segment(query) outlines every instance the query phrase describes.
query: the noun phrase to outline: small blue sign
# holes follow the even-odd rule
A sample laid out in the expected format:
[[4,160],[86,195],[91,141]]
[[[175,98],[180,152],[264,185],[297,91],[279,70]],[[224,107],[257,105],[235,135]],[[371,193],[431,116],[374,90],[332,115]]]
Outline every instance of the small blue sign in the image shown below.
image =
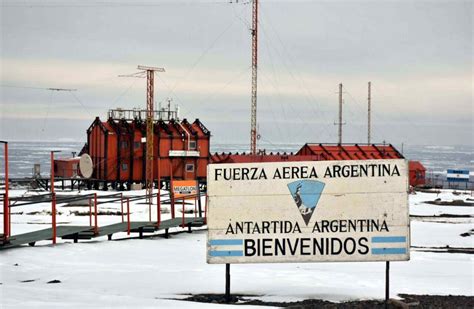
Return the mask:
[[469,182],[470,173],[469,170],[464,170],[448,169],[447,172],[447,181],[450,182]]

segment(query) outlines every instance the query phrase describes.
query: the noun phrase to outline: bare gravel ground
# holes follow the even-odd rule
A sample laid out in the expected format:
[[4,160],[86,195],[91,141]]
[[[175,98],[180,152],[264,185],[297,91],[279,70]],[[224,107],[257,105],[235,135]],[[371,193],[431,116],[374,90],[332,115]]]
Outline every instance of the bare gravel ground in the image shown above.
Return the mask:
[[[253,305],[300,309],[321,308],[327,309],[344,308],[385,308],[385,302],[382,300],[370,300],[352,301],[340,303],[336,303],[328,301],[316,299],[310,299],[294,302],[266,302],[253,298],[257,296],[249,295],[232,295],[230,303],[244,305]],[[401,300],[390,300],[387,308],[447,308],[451,309],[458,308],[474,308],[474,296],[456,296],[450,295],[446,296],[434,295],[418,295],[400,294]],[[192,295],[184,299],[186,301],[191,301],[205,303],[218,303],[222,304],[226,303],[225,295],[221,294],[199,294]]]

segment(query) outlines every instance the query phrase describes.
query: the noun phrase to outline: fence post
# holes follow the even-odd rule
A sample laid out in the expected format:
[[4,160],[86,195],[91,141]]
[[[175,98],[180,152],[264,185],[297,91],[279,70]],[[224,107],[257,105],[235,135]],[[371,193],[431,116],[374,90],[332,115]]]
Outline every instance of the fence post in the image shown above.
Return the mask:
[[57,234],[56,225],[56,196],[54,192],[52,192],[52,231],[53,229],[52,238],[53,244],[56,244],[56,238]]
[[185,226],[185,200],[183,196],[182,201],[182,228],[186,227]]
[[158,228],[161,222],[161,177],[160,173],[161,169],[160,164],[160,154],[158,153],[157,163],[158,167],[157,172],[158,188],[157,193],[157,226]]
[[8,236],[11,237],[11,230],[12,232],[11,225],[11,212],[10,210],[11,206],[11,202],[9,199],[8,203],[8,207],[9,209],[8,214],[9,218],[8,225],[8,234],[9,232]]
[[196,219],[197,215],[197,201],[198,199],[196,194],[194,204],[194,216]]
[[92,201],[90,197],[89,200],[89,226],[92,227]]
[[95,221],[95,225],[94,230],[95,234],[98,234],[98,212],[97,197],[97,193],[94,193],[94,205]]
[[170,166],[170,198],[171,206],[170,204],[171,212],[171,218],[174,219],[175,217],[175,203],[173,185],[173,172],[172,163]]
[[130,235],[130,202],[129,204],[130,199],[128,197],[127,200],[127,235]]

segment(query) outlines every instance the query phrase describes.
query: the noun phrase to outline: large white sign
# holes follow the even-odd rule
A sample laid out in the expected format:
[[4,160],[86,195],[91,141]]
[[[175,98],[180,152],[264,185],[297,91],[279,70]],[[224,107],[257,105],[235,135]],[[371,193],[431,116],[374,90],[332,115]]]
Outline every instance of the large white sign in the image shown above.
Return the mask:
[[404,160],[328,161],[228,164],[212,164],[208,166],[208,193],[209,197],[207,259],[208,263],[257,263],[282,262],[363,261],[385,261],[408,260],[410,244],[408,198],[408,163]]

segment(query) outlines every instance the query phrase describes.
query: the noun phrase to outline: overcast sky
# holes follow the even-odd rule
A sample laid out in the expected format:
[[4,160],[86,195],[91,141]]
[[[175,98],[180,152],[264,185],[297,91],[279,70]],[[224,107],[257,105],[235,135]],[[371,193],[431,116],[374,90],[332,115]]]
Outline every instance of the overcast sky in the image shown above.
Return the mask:
[[[215,0],[61,1],[1,1],[1,115],[0,138],[11,140],[86,140],[85,131],[96,115],[105,120],[109,108],[145,107],[145,79],[118,78],[116,75],[134,73],[138,64],[163,67],[167,70],[156,78],[156,99],[158,103],[169,97],[181,107],[181,116],[190,119],[199,118],[211,131],[215,142],[247,142],[249,138],[250,116],[251,43],[250,32],[251,6],[244,1]],[[373,142],[385,141],[395,144],[473,144],[473,1],[278,1],[260,0],[258,111],[260,143],[337,142],[337,89],[340,82],[344,85],[344,125],[343,142],[367,142],[367,82],[372,81],[373,113]],[[78,89],[72,93],[35,89],[49,87]]]

